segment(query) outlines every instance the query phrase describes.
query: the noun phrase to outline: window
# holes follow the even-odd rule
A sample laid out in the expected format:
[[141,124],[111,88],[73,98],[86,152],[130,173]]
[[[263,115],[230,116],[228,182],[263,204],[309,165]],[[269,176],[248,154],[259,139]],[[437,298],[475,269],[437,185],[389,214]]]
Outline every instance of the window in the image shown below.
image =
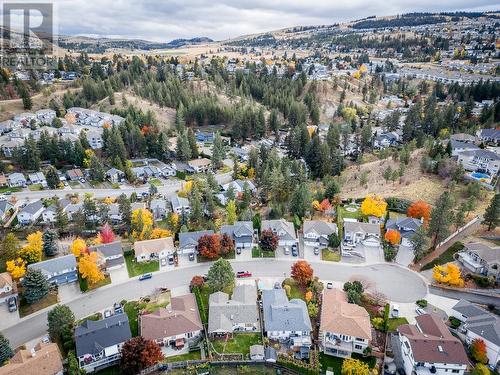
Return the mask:
[[454,369],[453,368],[452,373],[459,373],[459,370],[458,369]]
[[362,346],[361,345],[357,345],[356,343],[355,348],[355,349],[360,350],[362,349]]

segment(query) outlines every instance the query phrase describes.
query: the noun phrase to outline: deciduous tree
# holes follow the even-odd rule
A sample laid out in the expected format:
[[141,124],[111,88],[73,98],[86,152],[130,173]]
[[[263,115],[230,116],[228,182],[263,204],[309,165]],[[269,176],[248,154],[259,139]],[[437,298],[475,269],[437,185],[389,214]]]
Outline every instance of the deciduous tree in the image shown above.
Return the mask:
[[232,252],[235,248],[233,239],[227,233],[223,233],[225,234],[219,235],[220,247],[220,249],[219,254],[223,256],[228,254]]
[[0,249],[0,268],[4,268],[5,265],[8,260],[15,259],[18,255],[20,247],[20,242],[18,238],[17,238],[15,234],[9,232],[2,241]]
[[49,284],[47,280],[43,274],[40,269],[28,269],[28,270],[22,281],[22,285],[24,289],[23,296],[28,304],[32,304],[42,299],[48,294],[49,290]]
[[474,360],[482,364],[488,364],[487,349],[485,342],[481,339],[480,338],[476,338],[471,342],[470,349],[471,355]]
[[472,373],[472,375],[491,375],[491,373],[488,367],[481,363],[477,363]]
[[203,277],[204,276],[196,275],[191,279],[190,286],[193,287],[200,287],[204,285],[205,281]]
[[163,359],[163,354],[158,344],[152,340],[148,340],[140,336],[131,339],[124,343],[121,349],[121,355],[120,372],[125,375],[134,375],[139,373],[144,369],[154,365]]
[[201,236],[198,240],[198,250],[201,255],[209,259],[214,259],[220,256],[221,245],[220,240],[218,234],[209,234]]
[[73,242],[70,249],[73,254],[77,258],[88,251],[86,241],[79,237],[77,237]]
[[85,254],[79,258],[78,265],[79,272],[82,278],[86,279],[88,283],[92,285],[104,279],[104,274],[100,269],[98,264],[98,260],[99,256],[96,252],[91,252]]
[[170,237],[172,236],[172,232],[170,230],[161,228],[154,228],[151,233],[150,239],[156,239]]
[[459,267],[452,263],[448,263],[445,265],[438,265],[434,266],[433,272],[433,276],[436,281],[440,283],[448,284],[452,286],[463,287],[464,285],[464,281],[461,276],[461,272]]
[[408,208],[407,212],[407,216],[414,218],[420,219],[423,218],[426,225],[429,221],[431,213],[431,206],[427,203],[426,202],[421,200],[414,201]]
[[399,231],[392,229],[388,229],[390,230],[387,230],[383,238],[393,246],[399,244],[401,239],[401,236]]
[[146,209],[140,208],[133,211],[131,221],[132,237],[136,240],[144,240],[149,239],[153,228],[153,216],[151,212]]
[[101,244],[107,244],[113,242],[115,239],[115,235],[111,227],[108,223],[106,223],[101,230],[98,235],[98,242]]
[[347,358],[343,360],[341,374],[344,375],[369,375],[370,373],[369,368],[367,364],[359,360],[351,358]]
[[236,205],[234,200],[229,200],[226,206],[226,220],[228,224],[233,225],[237,219]]
[[380,218],[384,216],[386,212],[387,207],[387,203],[385,201],[382,196],[372,194],[367,196],[364,200],[361,205],[361,210],[364,215],[369,216],[374,216]]
[[25,275],[26,271],[26,261],[19,257],[18,258],[11,260],[7,261],[6,264],[6,269],[11,275],[13,279],[17,280],[21,278]]
[[275,251],[278,245],[278,240],[279,242],[278,236],[270,229],[266,229],[261,232],[260,237],[259,244],[262,250],[267,251]]
[[32,233],[27,236],[27,244],[23,246],[19,252],[20,257],[24,259],[28,264],[35,263],[41,261],[42,257],[43,242],[42,239],[42,232],[38,231],[33,233]]
[[292,265],[291,272],[291,277],[301,285],[304,287],[309,284],[313,277],[313,270],[307,261],[303,260],[299,260]]

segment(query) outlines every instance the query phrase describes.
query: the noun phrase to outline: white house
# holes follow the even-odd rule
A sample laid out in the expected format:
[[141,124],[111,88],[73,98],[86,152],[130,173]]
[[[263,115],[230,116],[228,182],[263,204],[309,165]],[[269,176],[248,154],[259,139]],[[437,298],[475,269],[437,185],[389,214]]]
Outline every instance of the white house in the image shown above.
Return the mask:
[[40,217],[45,208],[42,201],[39,200],[34,202],[29,203],[18,212],[17,216],[18,222],[22,225],[29,225],[35,223]]
[[332,234],[338,234],[338,229],[336,224],[319,220],[305,220],[303,226],[303,231],[304,241],[306,245],[313,246],[327,246],[329,237]]
[[174,212],[181,216],[184,212],[185,215],[189,215],[191,210],[189,200],[185,198],[176,195],[171,198],[172,213],[173,212]]
[[465,170],[470,171],[474,171],[483,172],[488,174],[492,176],[498,173],[500,166],[500,156],[493,152],[488,150],[478,149],[479,150],[465,151],[458,153],[458,162],[461,163]]
[[9,187],[26,187],[27,183],[27,181],[25,177],[22,173],[11,173],[7,178]]
[[297,237],[293,223],[280,218],[279,220],[266,220],[262,221],[261,230],[270,230],[278,236],[279,242],[278,241],[279,246],[291,246],[297,243]]
[[139,262],[154,260],[161,260],[171,255],[175,252],[174,242],[172,237],[167,237],[163,238],[140,241],[136,241],[134,244],[134,249],[136,261]]
[[362,222],[358,222],[356,219],[344,218],[344,232],[343,239],[345,244],[351,246],[355,246],[360,243],[366,246],[373,247],[380,247],[380,225],[378,224]]

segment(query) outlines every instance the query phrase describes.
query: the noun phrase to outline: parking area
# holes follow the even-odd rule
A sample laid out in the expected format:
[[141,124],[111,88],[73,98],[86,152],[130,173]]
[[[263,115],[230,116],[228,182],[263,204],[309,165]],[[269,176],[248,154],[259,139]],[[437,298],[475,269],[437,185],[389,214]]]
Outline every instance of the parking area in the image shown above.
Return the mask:
[[396,262],[401,265],[406,267],[407,266],[413,262],[414,255],[412,247],[400,245],[399,248],[396,258]]
[[[317,246],[314,246],[310,244],[304,244],[303,251],[303,257],[305,260],[312,261],[317,261],[321,260],[321,247]],[[317,248],[317,254],[315,254],[315,248]]]
[[252,260],[252,249],[250,248],[244,248],[243,250],[242,248],[239,255],[237,250],[235,256],[237,260]]
[[295,259],[299,258],[298,253],[298,249],[295,256],[293,255],[292,248],[291,246],[278,246],[275,253],[275,258],[280,259]]
[[125,281],[129,279],[129,277],[127,269],[125,265],[124,266],[114,269],[108,271],[111,279],[112,284],[113,283],[120,283]]
[[58,290],[59,300],[62,304],[63,303],[67,302],[79,297],[82,293],[78,282],[75,282],[66,284],[58,286]]
[[348,256],[342,256],[342,261],[347,263],[360,264],[368,264],[381,263],[385,262],[383,250],[380,246],[368,246],[358,243],[354,248],[350,250],[352,255]]
[[18,310],[11,312],[8,311],[8,308],[6,303],[2,303],[1,305],[0,303],[0,330],[3,330],[4,328],[12,326],[18,323],[19,319],[20,319]]

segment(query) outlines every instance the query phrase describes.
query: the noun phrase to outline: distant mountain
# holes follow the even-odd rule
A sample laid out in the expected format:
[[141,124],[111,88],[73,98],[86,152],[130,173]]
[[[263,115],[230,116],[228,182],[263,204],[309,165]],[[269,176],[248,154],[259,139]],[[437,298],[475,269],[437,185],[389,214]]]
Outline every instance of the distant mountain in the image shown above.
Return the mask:
[[194,37],[196,38],[186,39],[175,39],[165,45],[169,46],[165,48],[177,48],[188,45],[193,45],[206,43],[210,43],[214,41],[210,38],[206,37]]

